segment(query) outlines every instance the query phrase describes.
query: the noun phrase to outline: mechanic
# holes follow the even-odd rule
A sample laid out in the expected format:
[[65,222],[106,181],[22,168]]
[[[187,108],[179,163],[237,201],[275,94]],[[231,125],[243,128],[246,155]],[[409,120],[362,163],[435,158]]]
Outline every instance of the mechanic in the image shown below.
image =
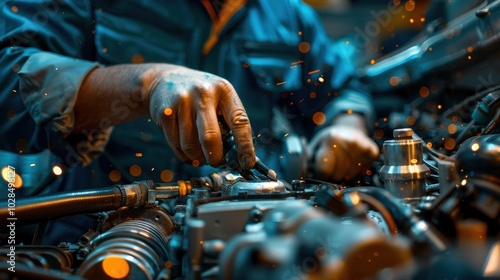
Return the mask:
[[[243,168],[250,168],[256,163],[255,154],[279,174],[287,164],[280,161],[283,140],[290,134],[302,135],[309,140],[310,156],[317,178],[334,181],[351,179],[368,168],[378,154],[378,147],[367,135],[374,114],[367,88],[351,77],[355,67],[344,48],[334,48],[314,10],[299,0],[267,1],[260,0],[218,1],[201,0],[183,1],[3,1],[1,5],[0,71],[2,112],[9,112],[0,125],[2,136],[0,149],[26,154],[50,149],[54,158],[68,167],[61,181],[47,191],[51,192],[124,183],[145,179],[168,182],[208,174],[208,165],[219,166],[223,157],[217,115],[223,115],[234,135],[240,164]],[[252,145],[252,132],[256,139]]]

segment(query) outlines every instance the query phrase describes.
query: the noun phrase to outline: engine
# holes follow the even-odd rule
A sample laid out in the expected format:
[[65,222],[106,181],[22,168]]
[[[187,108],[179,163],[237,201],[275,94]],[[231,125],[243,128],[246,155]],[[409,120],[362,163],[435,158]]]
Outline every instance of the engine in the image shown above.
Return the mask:
[[[430,150],[410,128],[394,129],[393,138],[384,142],[383,165],[369,186],[344,186],[307,178],[299,178],[290,182],[278,180],[270,169],[259,161],[257,169],[238,173],[235,166],[209,176],[166,184],[143,181],[132,184],[21,199],[16,200],[17,225],[38,224],[33,244],[7,245],[0,249],[2,278],[41,279],[419,279],[423,278],[440,279],[492,279],[500,277],[500,176],[500,134],[487,134],[470,138],[463,143],[452,157]],[[47,221],[72,215],[91,215],[99,222],[97,227],[81,234],[78,242],[62,242],[57,246],[39,245]],[[1,208],[2,217],[8,217],[9,205]],[[12,263],[14,261],[16,274],[11,274]],[[1,228],[10,230],[8,223]]]

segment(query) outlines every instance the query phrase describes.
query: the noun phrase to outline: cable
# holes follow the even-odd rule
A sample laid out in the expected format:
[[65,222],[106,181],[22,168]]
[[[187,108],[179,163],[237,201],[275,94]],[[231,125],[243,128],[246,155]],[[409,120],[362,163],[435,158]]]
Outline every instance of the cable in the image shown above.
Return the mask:
[[490,122],[484,129],[481,133],[483,135],[489,134],[494,128],[500,119],[500,109],[498,109],[494,117]]
[[431,163],[424,159],[423,162],[425,165],[429,167],[429,169],[430,169],[435,172],[439,174],[439,169],[435,166],[431,164]]
[[426,186],[425,188],[426,192],[432,193],[433,192],[439,191],[440,189],[440,185],[439,183],[437,184],[431,184]]
[[[436,161],[442,160],[449,161],[453,161],[453,158],[451,157],[440,153],[424,144],[423,146],[424,150],[429,153],[429,155],[433,157]],[[419,135],[414,132],[412,136],[414,140],[415,139],[424,142],[424,141]]]
[[397,236],[398,232],[398,228],[394,219],[391,214],[388,210],[380,201],[376,199],[372,196],[366,193],[358,193],[363,203],[367,204],[370,208],[376,211],[381,215],[388,227],[389,231],[393,236]]
[[475,120],[471,120],[468,124],[462,132],[461,130],[461,132],[456,139],[456,144],[458,145],[463,142],[463,138],[464,138],[466,134],[471,128],[475,123]]
[[490,88],[488,88],[474,95],[467,98],[461,102],[450,108],[441,114],[441,119],[446,119],[453,113],[462,107],[466,104],[472,101],[477,101],[486,95],[493,91],[499,90],[500,88],[500,84]]

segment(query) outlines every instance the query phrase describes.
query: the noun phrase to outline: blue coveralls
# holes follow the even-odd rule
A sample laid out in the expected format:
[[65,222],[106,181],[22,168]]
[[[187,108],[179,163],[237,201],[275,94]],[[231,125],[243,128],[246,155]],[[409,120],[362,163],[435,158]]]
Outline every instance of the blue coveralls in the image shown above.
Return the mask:
[[[281,142],[288,133],[295,132],[310,138],[318,127],[312,120],[312,114],[320,111],[326,114],[326,124],[338,114],[350,110],[362,114],[370,125],[373,114],[369,98],[364,89],[353,77],[354,66],[349,57],[346,43],[334,48],[313,9],[298,0],[273,1],[251,0],[234,12],[216,35],[212,32],[212,19],[201,1],[174,0],[164,1],[109,0],[105,1],[2,1],[0,13],[0,113],[0,134],[0,149],[23,154],[40,152],[49,148],[56,161],[64,162],[71,167],[61,182],[51,188],[50,192],[88,187],[97,187],[148,179],[159,182],[206,175],[206,169],[195,169],[178,161],[170,150],[162,133],[148,117],[117,126],[113,130],[97,135],[79,135],[68,137],[73,123],[73,108],[82,80],[95,67],[128,63],[161,62],[181,65],[219,75],[232,83],[246,108],[256,140],[257,155],[279,173],[284,167],[280,166]],[[293,128],[276,127],[273,108],[287,119]],[[134,110],[133,101],[124,99],[116,101],[115,110]],[[90,149],[83,151],[74,146],[83,140],[89,142]],[[137,168],[131,173],[131,166],[140,166],[140,173],[137,177]],[[8,157],[3,157],[1,165],[7,165]],[[110,177],[111,172],[120,177]]]

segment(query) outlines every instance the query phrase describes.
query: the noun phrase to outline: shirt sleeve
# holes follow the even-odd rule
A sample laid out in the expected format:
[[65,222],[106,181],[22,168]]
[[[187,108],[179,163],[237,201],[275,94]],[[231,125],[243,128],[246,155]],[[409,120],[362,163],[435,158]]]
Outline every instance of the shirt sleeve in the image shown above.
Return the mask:
[[8,114],[1,116],[0,132],[10,137],[2,137],[0,144],[1,149],[22,153],[35,153],[49,148],[69,165],[87,164],[103,150],[112,129],[93,131],[79,135],[71,135],[75,119],[73,110],[81,84],[88,73],[100,65],[92,61],[94,49],[93,36],[93,9],[88,1],[3,1],[0,5],[0,74],[0,93],[0,109]]
[[339,114],[346,113],[357,113],[364,117],[364,118],[369,129],[375,118],[375,112],[372,103],[369,87],[361,82],[357,78],[355,64],[355,57],[356,53],[353,44],[349,44],[345,42],[334,43],[327,36],[323,25],[315,11],[310,7],[305,4],[298,4],[304,6],[299,9],[299,14],[303,25],[304,35],[310,46],[305,65],[307,74],[306,81],[312,81],[308,83],[324,84],[324,89],[318,89],[328,91],[321,94],[329,97],[322,100],[322,107],[319,109],[325,114],[325,119],[322,125],[329,125]]
[[372,129],[370,125],[374,123],[375,115],[370,87],[362,82],[357,78],[355,64],[356,62],[354,56],[356,52],[353,46],[345,41],[340,41],[331,44],[331,52],[330,56],[333,60],[334,70],[333,68],[331,87],[337,90],[338,96],[326,105],[323,110],[326,116],[326,124],[331,123],[335,117],[341,114],[345,114],[356,113],[364,117],[368,129]]

